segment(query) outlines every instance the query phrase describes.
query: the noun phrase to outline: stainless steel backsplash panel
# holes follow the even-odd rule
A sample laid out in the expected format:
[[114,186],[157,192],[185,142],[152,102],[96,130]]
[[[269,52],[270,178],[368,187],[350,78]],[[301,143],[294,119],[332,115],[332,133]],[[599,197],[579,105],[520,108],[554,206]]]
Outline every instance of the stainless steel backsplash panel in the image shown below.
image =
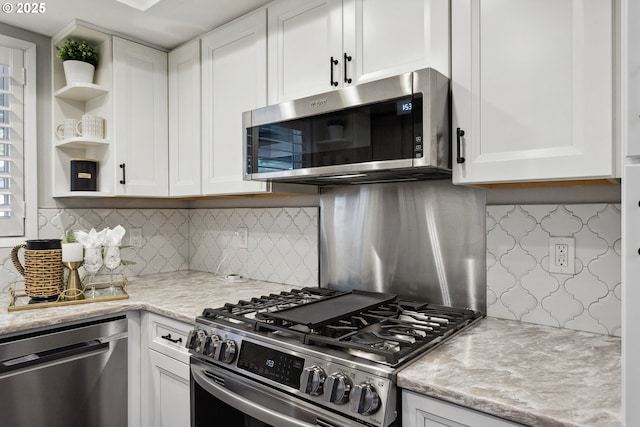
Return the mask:
[[349,290],[354,289],[394,293],[404,297],[450,306],[472,308],[486,313],[486,262],[485,191],[477,188],[455,186],[448,181],[438,180],[336,187],[324,189],[320,199],[320,287]]

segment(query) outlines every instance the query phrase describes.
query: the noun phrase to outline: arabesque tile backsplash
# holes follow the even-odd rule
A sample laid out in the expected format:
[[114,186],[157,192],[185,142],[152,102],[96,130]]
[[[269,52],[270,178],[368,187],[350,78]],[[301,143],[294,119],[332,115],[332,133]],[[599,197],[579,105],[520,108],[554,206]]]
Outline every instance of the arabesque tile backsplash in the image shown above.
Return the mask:
[[[191,228],[190,235],[190,268],[196,270],[224,274],[236,273],[254,279],[303,286],[318,286],[318,221],[319,209],[311,208],[194,209],[190,211]],[[240,248],[235,233],[241,227],[248,227],[248,242],[246,249]]]
[[[487,206],[487,315],[604,334],[620,335],[621,313],[621,257],[620,204],[585,204],[581,205],[511,205]],[[128,229],[141,227],[143,234],[143,247],[123,249],[122,257],[135,263],[121,268],[127,276],[190,269],[222,274],[235,273],[254,279],[304,286],[318,286],[318,207],[305,208],[173,209],[39,209],[40,238],[60,238],[67,228],[82,229],[113,227],[119,224]],[[548,273],[548,240],[550,236],[573,236],[576,243],[576,272],[574,276]],[[0,290],[5,291],[19,277],[10,259],[10,248],[0,248]],[[240,248],[235,232],[241,227],[247,227],[249,236],[247,249]]]
[[[620,336],[621,332],[621,207],[617,204],[578,204],[574,205],[521,205],[487,206],[487,315],[492,316],[585,331]],[[575,238],[576,270],[575,275],[549,273],[549,240],[551,236]]]

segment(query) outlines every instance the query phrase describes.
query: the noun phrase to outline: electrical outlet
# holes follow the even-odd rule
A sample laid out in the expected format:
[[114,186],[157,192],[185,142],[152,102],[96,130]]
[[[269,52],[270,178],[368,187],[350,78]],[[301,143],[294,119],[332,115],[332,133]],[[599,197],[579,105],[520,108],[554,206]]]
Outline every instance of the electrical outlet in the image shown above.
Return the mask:
[[136,229],[130,229],[129,232],[129,245],[133,247],[140,248],[142,245],[142,229],[138,228],[134,228]]
[[568,245],[565,243],[556,243],[555,246],[555,265],[559,267],[568,267]]
[[238,246],[242,249],[247,249],[248,247],[248,228],[246,227],[241,227],[239,228],[238,228],[236,233],[238,237],[239,241]]
[[549,241],[549,273],[571,274],[575,274],[575,239],[571,237],[551,237]]

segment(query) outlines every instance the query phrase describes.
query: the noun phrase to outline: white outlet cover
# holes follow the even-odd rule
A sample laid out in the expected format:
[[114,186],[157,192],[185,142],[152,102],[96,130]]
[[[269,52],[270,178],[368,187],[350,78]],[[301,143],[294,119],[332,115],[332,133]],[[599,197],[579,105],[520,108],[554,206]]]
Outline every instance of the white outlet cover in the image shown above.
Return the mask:
[[142,246],[142,229],[138,228],[134,229],[130,229],[129,232],[129,242],[130,246],[138,248]]
[[242,227],[238,228],[237,233],[239,240],[239,248],[242,249],[247,249],[248,247],[248,228],[246,227]]
[[[549,272],[551,273],[575,275],[575,238],[571,237],[550,237],[549,242]],[[566,265],[557,265],[555,261],[557,260],[556,247],[558,244],[566,244],[568,248],[568,252],[566,256],[567,261]]]

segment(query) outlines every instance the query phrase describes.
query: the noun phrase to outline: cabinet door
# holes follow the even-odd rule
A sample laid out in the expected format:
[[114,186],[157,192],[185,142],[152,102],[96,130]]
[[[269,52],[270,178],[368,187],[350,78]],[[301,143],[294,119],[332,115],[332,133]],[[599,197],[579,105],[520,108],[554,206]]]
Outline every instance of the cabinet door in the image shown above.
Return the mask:
[[403,427],[514,427],[521,426],[521,424],[515,423],[509,421],[467,408],[405,390],[402,393],[402,413],[403,419],[402,423]]
[[211,32],[202,39],[202,114],[204,118],[202,132],[202,193],[211,195],[252,193],[266,191],[266,183],[243,181],[243,137],[242,112],[266,105],[267,90],[266,85],[266,10],[261,10]]
[[189,365],[178,361],[153,350],[149,350],[151,375],[149,387],[146,394],[151,400],[147,413],[148,419],[143,419],[143,425],[163,427],[190,427],[190,378]]
[[624,379],[623,392],[623,404],[626,408],[623,415],[623,425],[630,426],[640,425],[640,409],[637,398],[640,388],[640,365],[636,362],[640,357],[640,335],[631,331],[640,320],[640,312],[637,308],[637,304],[640,299],[640,289],[637,285],[637,281],[640,276],[640,164],[626,164],[624,168],[624,175],[622,181],[622,233],[623,239],[622,256],[622,277],[624,298],[622,300],[623,305],[622,310],[623,315],[622,322],[624,342],[622,360],[622,375]]
[[505,0],[477,1],[462,0],[452,2],[452,49],[453,141],[456,154],[456,128],[464,129],[459,156],[465,159],[464,163],[454,164],[454,183],[479,183],[614,177],[613,109],[612,104],[614,87],[612,82],[613,46],[612,34],[613,8],[611,0],[524,0],[516,2]]
[[169,196],[180,196],[199,195],[201,191],[201,183],[200,169],[201,155],[200,149],[201,141],[201,119],[200,115],[201,107],[200,91],[201,87],[200,76],[200,40],[195,40],[172,51],[168,54],[169,80]]
[[[271,104],[332,90],[342,85],[343,50],[342,45],[342,0],[286,0],[274,3],[268,10],[269,76],[269,103]],[[332,58],[338,63],[331,64]],[[331,70],[333,70],[333,80],[331,78]],[[331,85],[332,80],[338,84]]]
[[631,0],[621,2],[623,10],[626,2],[626,13],[624,13],[622,26],[627,33],[622,35],[623,39],[622,45],[626,44],[626,48],[622,55],[626,61],[626,67],[623,79],[623,94],[626,94],[626,105],[627,113],[624,120],[627,132],[626,139],[626,148],[625,152],[627,157],[640,156],[640,27],[637,22],[640,18],[640,2]]
[[153,196],[168,196],[168,137],[167,114],[167,54],[163,52],[135,43],[114,37],[113,43],[114,55],[114,139],[116,154],[116,195]]
[[344,51],[351,57],[351,61],[347,61],[347,81],[343,83],[358,83],[390,76],[427,67],[434,68],[446,76],[450,76],[449,55],[449,0],[404,0],[400,2],[391,2],[387,0],[345,0],[343,12],[344,30]]

